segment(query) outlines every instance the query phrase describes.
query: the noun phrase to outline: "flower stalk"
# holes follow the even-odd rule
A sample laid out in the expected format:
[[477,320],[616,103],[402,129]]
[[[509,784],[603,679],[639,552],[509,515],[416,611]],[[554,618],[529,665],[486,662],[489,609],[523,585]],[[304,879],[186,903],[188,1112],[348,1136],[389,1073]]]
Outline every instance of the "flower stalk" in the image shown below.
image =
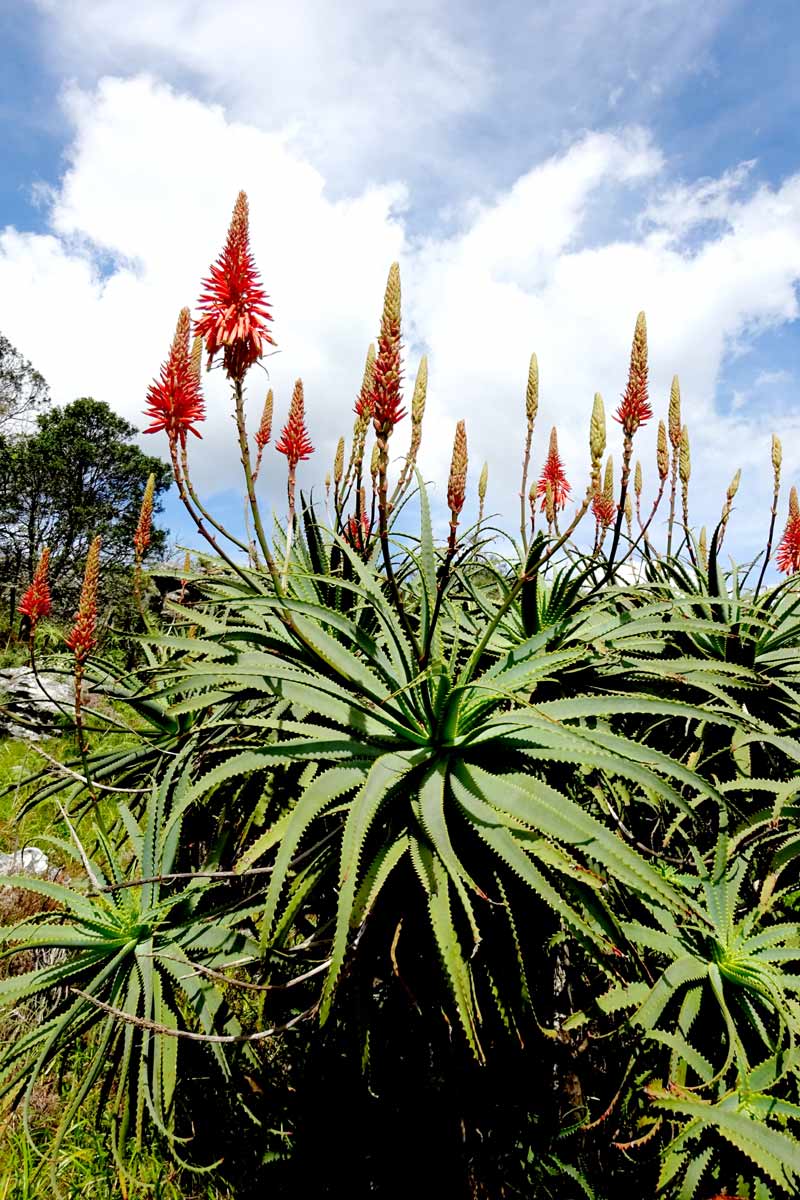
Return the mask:
[[646,320],[644,312],[638,312],[632,346],[627,385],[615,417],[623,429],[623,448],[622,471],[617,515],[607,569],[607,577],[611,577],[624,517],[630,474],[634,437],[639,428],[653,416],[648,393],[648,354]]
[[768,564],[771,558],[780,492],[782,459],[782,444],[777,435],[772,434],[771,459],[773,471],[773,493],[767,542],[764,556],[754,596],[758,596],[763,583]]
[[427,356],[423,355],[420,361],[415,382],[411,406],[411,437],[409,451],[390,501],[390,511],[394,508],[410,482],[416,465],[419,448],[421,443],[422,425],[425,410],[428,376]]
[[525,404],[526,418],[526,433],[523,457],[522,475],[520,491],[520,530],[524,556],[527,552],[527,523],[525,509],[526,498],[528,490],[527,483],[535,422],[538,410],[539,394],[539,378],[538,359],[536,353],[532,353],[530,358],[526,390],[526,400]]
[[670,493],[670,501],[667,540],[667,557],[671,557],[680,454],[682,431],[680,386],[679,379],[676,374],[672,379],[668,412],[669,439],[672,449],[672,459]]
[[693,565],[697,566],[689,525],[688,497],[691,474],[691,458],[688,428],[685,424],[681,430],[681,437],[679,449],[679,476],[681,484],[681,489],[683,524],[688,549]]
[[134,551],[135,555],[134,560],[133,588],[135,604],[143,617],[141,587],[142,561],[150,542],[151,537],[155,480],[155,476],[151,473],[147,480],[140,509],[136,530],[133,536]]
[[481,525],[484,519],[485,500],[488,486],[488,463],[484,462],[479,479],[478,488],[479,509],[478,518],[478,525]]
[[289,564],[295,523],[296,483],[296,469],[299,463],[309,458],[314,451],[306,426],[304,400],[304,392],[302,380],[298,378],[295,382],[288,419],[282,431],[280,440],[276,444],[276,450],[286,456],[288,469],[287,482],[288,515],[286,551],[282,575],[282,584],[285,588]]

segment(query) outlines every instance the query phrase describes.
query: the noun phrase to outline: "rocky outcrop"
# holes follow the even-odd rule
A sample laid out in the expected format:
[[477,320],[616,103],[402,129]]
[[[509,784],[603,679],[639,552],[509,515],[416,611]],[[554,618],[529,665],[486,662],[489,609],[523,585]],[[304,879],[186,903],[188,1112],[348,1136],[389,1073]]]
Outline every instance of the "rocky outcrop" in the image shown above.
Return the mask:
[[38,681],[30,667],[20,666],[0,670],[0,736],[20,737],[35,741],[52,734],[61,714],[72,712],[74,704],[74,685],[71,678],[39,673]]

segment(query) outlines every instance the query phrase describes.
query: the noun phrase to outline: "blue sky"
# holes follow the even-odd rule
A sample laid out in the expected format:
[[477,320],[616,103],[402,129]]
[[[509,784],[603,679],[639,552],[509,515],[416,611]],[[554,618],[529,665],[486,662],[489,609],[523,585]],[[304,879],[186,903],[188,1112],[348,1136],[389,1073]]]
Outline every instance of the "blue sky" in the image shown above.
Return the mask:
[[[466,415],[476,467],[487,457],[498,509],[512,512],[517,439],[510,436],[532,348],[542,363],[544,424],[558,419],[568,464],[576,476],[585,471],[584,430],[594,389],[601,388],[610,408],[621,390],[636,310],[648,308],[654,387],[664,390],[679,371],[700,449],[709,455],[698,519],[713,520],[735,462],[719,445],[741,454],[744,476],[739,518],[743,546],[756,545],[769,482],[760,466],[774,427],[786,440],[788,474],[796,482],[797,292],[800,275],[800,150],[800,6],[790,0],[756,4],[736,0],[591,0],[454,4],[449,0],[350,0],[333,8],[319,0],[299,0],[292,6],[236,0],[223,7],[206,0],[27,0],[0,0],[3,154],[0,165],[0,327],[49,378],[57,402],[91,390],[135,421],[149,380],[167,349],[173,318],[218,250],[236,191],[250,191],[254,242],[275,307],[281,354],[274,362],[275,393],[287,400],[293,377],[304,375],[320,453],[327,462],[352,404],[367,342],[374,336],[387,264],[398,256],[404,280],[409,375],[424,351],[432,365],[427,470],[441,474],[455,419]],[[198,481],[234,511],[236,479],[224,394],[209,396],[220,407],[195,455]],[[282,484],[276,467],[268,498],[280,504]]]

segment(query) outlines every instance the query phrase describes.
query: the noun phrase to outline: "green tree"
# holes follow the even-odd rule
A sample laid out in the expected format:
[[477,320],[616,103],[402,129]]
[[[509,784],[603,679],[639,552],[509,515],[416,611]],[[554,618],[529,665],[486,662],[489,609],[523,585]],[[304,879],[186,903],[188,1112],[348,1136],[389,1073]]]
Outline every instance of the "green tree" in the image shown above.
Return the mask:
[[[83,397],[65,406],[38,414],[35,431],[0,439],[0,578],[12,594],[30,579],[42,546],[50,546],[52,591],[56,607],[66,612],[72,606],[80,582],[83,560],[93,535],[100,534],[103,540],[102,557],[104,577],[109,595],[126,579],[133,554],[132,540],[148,475],[155,474],[157,498],[170,485],[170,470],[161,460],[147,455],[132,441],[137,431],[128,421],[115,414],[105,402]],[[163,555],[167,532],[154,526],[148,551],[150,559]],[[157,502],[154,512],[162,511]]]
[[50,399],[48,386],[44,378],[4,336],[0,333],[0,436],[31,415]]

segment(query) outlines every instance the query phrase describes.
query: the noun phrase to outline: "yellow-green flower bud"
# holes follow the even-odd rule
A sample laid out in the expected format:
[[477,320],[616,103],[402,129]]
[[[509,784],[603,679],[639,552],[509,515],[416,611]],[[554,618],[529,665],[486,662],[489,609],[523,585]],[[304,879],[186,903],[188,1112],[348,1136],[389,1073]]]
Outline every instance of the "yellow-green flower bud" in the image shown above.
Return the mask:
[[669,429],[669,436],[673,449],[679,449],[681,438],[681,401],[679,380],[676,374],[672,380],[668,413]]
[[537,354],[533,353],[530,359],[527,385],[526,390],[526,416],[528,424],[531,428],[535,420],[538,408],[539,390],[539,375]]
[[603,487],[603,493],[606,499],[614,501],[614,480],[613,457],[609,455],[606,462]]
[[428,375],[427,355],[423,355],[420,361],[415,382],[411,407],[412,424],[416,426],[420,425],[423,419],[425,409]]
[[606,424],[603,399],[599,391],[594,397],[590,426],[590,451],[593,467],[599,467],[606,445]]
[[682,484],[686,485],[689,481],[691,473],[691,463],[688,427],[684,425],[681,431],[679,454],[679,471]]
[[669,455],[667,441],[667,433],[662,419],[659,423],[657,437],[657,467],[659,478],[662,482],[666,479],[669,471]]
[[344,437],[340,437],[337,446],[334,463],[334,468],[333,475],[334,481],[337,487],[341,482],[344,470],[344,463],[345,441]]
[[483,502],[485,498],[488,484],[488,463],[484,462],[479,478],[478,491],[479,500]]

